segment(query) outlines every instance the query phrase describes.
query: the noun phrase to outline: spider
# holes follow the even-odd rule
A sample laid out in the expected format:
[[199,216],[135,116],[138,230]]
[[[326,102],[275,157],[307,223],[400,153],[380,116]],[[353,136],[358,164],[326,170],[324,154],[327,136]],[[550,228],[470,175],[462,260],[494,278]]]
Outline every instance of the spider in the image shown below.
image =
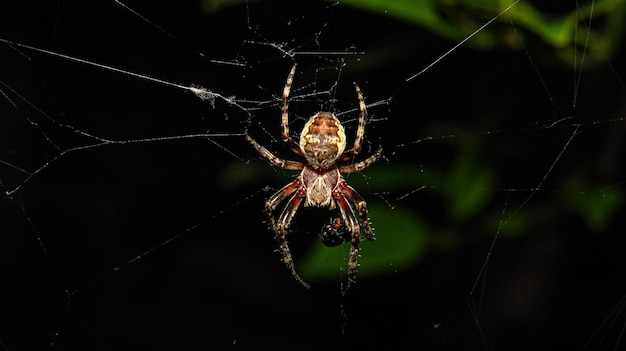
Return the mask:
[[[307,121],[300,135],[299,144],[291,136],[289,130],[288,100],[296,69],[295,63],[289,73],[282,93],[282,113],[281,132],[283,141],[296,154],[305,158],[306,163],[280,159],[253,139],[247,135],[247,139],[258,152],[272,164],[283,169],[302,171],[296,179],[279,190],[266,201],[265,210],[277,239],[282,259],[294,277],[299,283],[308,288],[308,284],[301,279],[296,270],[286,239],[290,224],[300,205],[317,207],[338,208],[341,218],[336,219],[335,228],[345,227],[351,240],[351,246],[348,265],[348,286],[355,282],[362,228],[367,240],[374,240],[375,236],[368,217],[368,211],[365,200],[355,189],[346,183],[341,174],[361,171],[376,161],[381,156],[382,147],[362,162],[337,165],[336,161],[348,161],[359,154],[364,136],[367,114],[366,106],[359,86],[355,83],[360,112],[355,140],[351,149],[346,150],[346,137],[344,128],[333,112],[318,112]],[[274,217],[273,213],[277,205],[289,198],[277,221]],[[360,225],[355,214],[355,208],[359,215]]]

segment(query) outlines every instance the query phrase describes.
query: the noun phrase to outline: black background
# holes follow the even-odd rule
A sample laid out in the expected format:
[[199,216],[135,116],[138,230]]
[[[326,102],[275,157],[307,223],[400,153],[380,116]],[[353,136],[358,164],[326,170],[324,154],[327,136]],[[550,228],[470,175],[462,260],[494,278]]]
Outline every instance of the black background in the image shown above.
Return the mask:
[[[521,194],[498,193],[516,209],[548,171],[573,129],[549,129],[541,124],[570,117],[583,127],[544,185],[551,189],[550,178],[585,171],[589,180],[622,189],[624,121],[606,122],[624,117],[624,50],[605,64],[583,70],[563,66],[541,50],[532,35],[523,40],[540,72],[537,76],[524,52],[501,48],[482,52],[461,47],[413,81],[405,81],[455,44],[407,23],[329,3],[291,4],[256,2],[207,14],[191,1],[168,3],[139,2],[128,5],[176,37],[172,38],[111,1],[15,2],[2,10],[1,38],[181,84],[198,84],[226,97],[235,96],[247,112],[219,99],[212,105],[183,90],[15,46],[1,45],[3,91],[18,107],[1,98],[3,160],[31,172],[53,161],[23,184],[26,174],[1,164],[0,179],[6,192],[21,186],[0,202],[0,350],[277,349],[302,350],[376,348],[391,349],[552,349],[556,346],[584,349],[586,343],[610,350],[626,320],[620,310],[603,343],[593,334],[603,322],[612,322],[611,309],[620,307],[626,286],[624,279],[623,205],[605,230],[593,233],[576,214],[552,210],[559,192],[540,191],[521,207],[539,217],[521,235],[499,238],[490,252],[498,228],[454,228],[459,236],[479,235],[447,250],[433,248],[413,268],[360,280],[342,299],[340,279],[313,282],[310,291],[298,285],[281,263],[261,209],[267,196],[290,179],[290,172],[273,171],[241,137],[247,131],[286,158],[290,154],[279,146],[279,104],[254,104],[278,98],[293,60],[265,43],[286,43],[286,48],[334,52],[353,47],[364,55],[348,55],[334,104],[325,105],[326,96],[291,107],[296,116],[307,116],[309,109],[333,107],[342,112],[355,107],[351,81],[358,81],[369,103],[391,99],[381,108],[372,108],[366,151],[380,144],[386,149],[377,171],[396,165],[444,169],[457,150],[440,141],[409,143],[438,133],[420,128],[435,119],[451,126],[438,136],[452,134],[455,141],[485,113],[498,115],[499,125],[477,125],[475,130],[508,131],[504,136],[477,135],[489,148],[488,162],[499,171],[499,188],[518,189]],[[299,55],[299,85],[318,82],[322,92],[336,81],[337,71],[315,69],[339,66],[337,56]],[[403,203],[440,230],[448,224],[436,195],[418,193]],[[131,143],[140,139],[205,133],[228,134],[221,137]],[[317,238],[312,236],[292,243],[297,257]],[[416,187],[387,189],[398,197]],[[75,130],[109,140],[101,145]],[[210,60],[239,61],[242,66],[217,64]],[[387,42],[392,54],[377,49]],[[364,189],[367,200],[381,200]],[[487,258],[486,280],[480,273]],[[27,103],[8,90],[6,86],[23,96]],[[574,80],[582,72],[581,85]]]

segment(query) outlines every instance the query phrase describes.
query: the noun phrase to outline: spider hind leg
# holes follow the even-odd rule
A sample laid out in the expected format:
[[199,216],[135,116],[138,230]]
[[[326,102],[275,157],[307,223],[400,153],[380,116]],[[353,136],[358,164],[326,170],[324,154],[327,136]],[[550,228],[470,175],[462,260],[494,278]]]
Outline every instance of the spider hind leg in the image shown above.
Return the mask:
[[346,197],[342,191],[337,190],[333,192],[333,197],[337,204],[346,227],[349,229],[351,237],[351,245],[348,263],[348,280],[346,289],[350,287],[350,285],[356,282],[356,278],[358,267],[358,262],[360,239],[360,227],[353,210]]
[[[296,180],[279,191],[268,200],[266,204],[266,212],[269,218],[273,230],[276,235],[276,239],[278,243],[279,249],[283,257],[282,260],[291,272],[296,281],[307,288],[311,287],[299,275],[296,270],[290,250],[286,240],[289,225],[296,213],[300,204],[305,196],[304,190],[300,185],[300,181]],[[275,220],[272,213],[276,206],[285,198],[292,193],[296,193],[291,198],[286,205],[277,221]]]
[[285,238],[285,232],[281,227],[280,231],[280,235],[278,232],[276,238],[278,242],[280,251],[283,257],[283,261],[287,267],[291,272],[295,280],[306,288],[310,288],[310,285],[303,280],[296,271],[292,256],[289,247]]

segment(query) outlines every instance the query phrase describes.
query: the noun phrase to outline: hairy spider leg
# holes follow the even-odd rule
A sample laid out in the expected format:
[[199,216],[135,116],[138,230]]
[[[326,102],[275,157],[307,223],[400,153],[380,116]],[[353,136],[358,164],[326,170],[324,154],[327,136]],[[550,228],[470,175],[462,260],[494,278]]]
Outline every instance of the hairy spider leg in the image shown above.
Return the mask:
[[276,192],[266,201],[265,206],[265,213],[269,216],[271,221],[272,229],[274,229],[276,225],[272,215],[277,206],[288,197],[298,190],[302,185],[302,181],[298,178],[290,183],[286,185],[282,188]]
[[355,88],[357,96],[359,103],[359,110],[360,110],[357,130],[356,135],[353,146],[350,150],[346,150],[340,157],[339,159],[343,161],[347,160],[359,154],[361,150],[362,143],[365,133],[365,129],[367,117],[367,111],[366,106],[364,102],[364,98],[358,84],[354,83]]
[[[296,280],[308,289],[310,285],[303,281],[296,271],[292,256],[285,238],[289,224],[294,216],[302,200],[306,195],[306,190],[299,177],[296,180],[286,185],[271,196],[266,202],[265,207],[265,211],[270,221],[271,228],[276,235],[276,239],[279,245],[279,249],[282,254],[284,262],[289,269]],[[299,162],[280,159],[250,137],[246,135],[246,138],[255,148],[261,155],[273,164],[281,168],[293,170],[301,170],[306,166]],[[274,220],[273,212],[279,204],[296,191],[298,191],[289,201],[280,216],[278,221]]]
[[[306,191],[301,181],[298,179],[277,192],[267,202],[265,207],[276,236],[278,243],[278,247],[283,256],[283,261],[297,282],[308,289],[310,287],[300,276],[296,271],[296,267],[293,262],[293,258],[285,237],[287,234],[287,230],[301,203],[306,196]],[[273,211],[282,200],[290,194],[296,192],[287,203],[287,204],[278,218],[278,221],[274,221]]]
[[263,157],[276,166],[284,169],[291,170],[302,170],[305,166],[305,164],[301,162],[286,160],[284,160],[276,156],[267,149],[261,145],[252,138],[246,134],[246,138],[260,154]]
[[358,262],[360,238],[360,228],[352,208],[341,190],[339,189],[333,191],[333,197],[337,204],[345,224],[349,229],[351,233],[351,244],[348,266],[348,283],[346,289],[350,287],[350,285],[356,282],[356,278],[358,267]]
[[341,182],[339,185],[344,195],[354,204],[358,211],[361,222],[365,235],[368,240],[375,240],[375,236],[369,218],[368,210],[367,205],[363,197],[352,187],[345,182]]
[[360,162],[352,164],[340,165],[338,166],[338,170],[342,173],[350,173],[359,172],[378,160],[380,158],[382,151],[382,147],[379,147],[376,152],[376,153],[364,160]]
[[289,130],[288,102],[291,86],[292,85],[296,70],[296,64],[294,64],[287,78],[287,80],[283,90],[282,99],[282,111],[281,132],[283,141],[289,146],[291,150],[302,157],[303,153],[298,144],[291,136]]

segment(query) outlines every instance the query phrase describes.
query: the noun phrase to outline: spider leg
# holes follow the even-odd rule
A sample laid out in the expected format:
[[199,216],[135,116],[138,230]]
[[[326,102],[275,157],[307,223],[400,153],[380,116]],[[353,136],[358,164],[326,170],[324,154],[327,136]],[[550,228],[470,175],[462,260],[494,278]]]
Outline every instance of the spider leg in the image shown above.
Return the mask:
[[357,96],[359,103],[359,108],[360,112],[359,115],[358,126],[354,143],[352,148],[346,151],[340,156],[340,160],[347,160],[359,154],[361,150],[361,146],[363,138],[364,138],[366,121],[367,119],[367,111],[363,96],[359,86],[355,83],[355,88]]
[[368,212],[367,205],[363,197],[352,187],[344,181],[340,183],[341,190],[344,194],[356,207],[359,213],[361,224],[363,228],[365,235],[368,240],[375,240],[375,236],[369,218]]
[[276,207],[285,199],[291,195],[301,187],[302,183],[299,177],[297,179],[290,183],[285,186],[272,195],[266,202],[265,207],[265,212],[270,218],[272,228],[275,232],[276,224],[272,215]]
[[333,197],[337,204],[345,224],[351,232],[351,246],[348,265],[348,281],[346,289],[350,287],[350,285],[356,282],[356,277],[358,266],[358,262],[360,238],[360,228],[352,208],[341,190],[335,190],[333,193]]
[[380,158],[382,151],[382,147],[379,147],[375,154],[360,162],[352,164],[340,165],[338,167],[339,171],[343,173],[350,173],[359,172],[378,160]]
[[302,183],[299,177],[296,180],[286,185],[275,193],[266,201],[265,208],[265,212],[270,221],[271,227],[276,236],[283,259],[286,265],[290,270],[296,280],[305,287],[309,288],[309,285],[301,279],[295,270],[295,266],[288,246],[285,237],[287,233],[287,229],[298,208],[299,205],[305,195],[296,193],[289,201],[280,216],[278,222],[273,218],[273,212],[282,201],[302,188]]
[[303,163],[295,161],[284,160],[279,158],[273,154],[267,149],[254,140],[250,136],[246,135],[246,138],[260,154],[262,156],[268,160],[271,163],[281,168],[291,170],[302,170],[305,166]]
[[285,264],[290,270],[294,278],[302,285],[307,288],[311,287],[307,283],[303,281],[296,271],[292,256],[285,237],[287,233],[287,230],[291,221],[295,215],[300,204],[305,196],[304,187],[299,187],[297,192],[291,198],[282,212],[278,220],[274,226],[275,231],[280,250],[283,256],[283,260]]
[[282,99],[282,113],[281,132],[283,141],[289,146],[291,150],[297,154],[302,156],[303,154],[298,143],[296,143],[290,135],[289,128],[288,105],[288,99],[295,74],[297,64],[294,64],[287,78],[287,80],[283,90]]

